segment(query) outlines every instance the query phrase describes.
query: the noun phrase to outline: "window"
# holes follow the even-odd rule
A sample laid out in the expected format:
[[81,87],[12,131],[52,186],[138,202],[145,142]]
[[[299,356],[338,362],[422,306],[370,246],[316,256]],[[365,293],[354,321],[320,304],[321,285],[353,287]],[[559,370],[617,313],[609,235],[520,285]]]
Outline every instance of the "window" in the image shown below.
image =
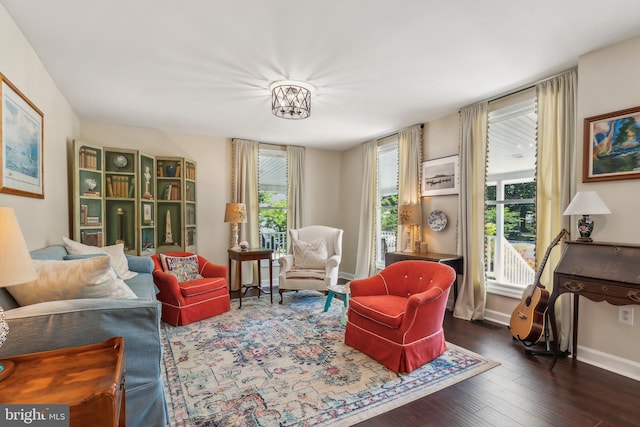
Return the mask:
[[287,225],[287,191],[288,187],[287,170],[287,152],[285,147],[261,146],[258,151],[258,187],[259,209],[258,214],[260,241],[263,248],[273,249],[275,259],[286,253]]
[[376,268],[384,268],[385,254],[396,250],[397,239],[398,185],[398,139],[396,135],[380,140],[377,149],[377,156],[376,213]]
[[489,103],[486,187],[485,228],[485,270],[487,281],[487,289],[491,292],[519,298],[523,288],[535,281],[535,252],[536,248],[535,235],[536,226],[535,197],[536,161],[537,141],[536,137],[537,119],[535,93],[533,89]]

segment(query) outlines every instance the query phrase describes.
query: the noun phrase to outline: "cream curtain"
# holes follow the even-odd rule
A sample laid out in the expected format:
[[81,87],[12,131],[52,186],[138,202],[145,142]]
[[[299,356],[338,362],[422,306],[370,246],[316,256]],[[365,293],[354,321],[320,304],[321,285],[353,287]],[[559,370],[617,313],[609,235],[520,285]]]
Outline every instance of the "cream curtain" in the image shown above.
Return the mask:
[[462,279],[459,283],[459,294],[454,310],[454,317],[470,320],[483,320],[486,297],[485,290],[484,263],[483,259],[484,251],[484,209],[486,149],[487,143],[487,101],[463,109],[460,113],[461,132],[460,139],[460,183],[459,208],[458,251],[464,258],[464,274]]
[[[574,191],[575,163],[576,108],[577,92],[577,72],[573,70],[537,84],[536,89],[538,108],[538,145],[537,168],[536,209],[536,244],[539,254],[544,253],[551,242],[563,228],[570,231],[570,217],[561,215],[569,202]],[[570,328],[563,328],[562,325],[570,325],[570,294],[561,297],[556,308],[557,319],[560,329],[560,346],[564,351],[568,347]],[[561,256],[561,249],[557,248],[552,250],[541,276],[541,282],[551,293],[553,285],[553,272]],[[541,261],[541,255],[537,261]]]
[[290,229],[296,229],[303,226],[303,199],[305,183],[304,176],[304,167],[305,151],[303,147],[287,146],[287,154],[288,188],[287,227]]
[[[398,135],[399,172],[398,175],[398,205],[419,205],[421,201],[420,198],[420,179],[422,155],[422,129],[421,125],[417,125],[401,130]],[[402,248],[406,247],[406,235],[399,224],[398,233],[398,243],[397,248]],[[420,236],[421,230],[413,230],[413,235],[409,238],[414,241]]]
[[356,265],[355,278],[363,278],[371,276],[375,273],[375,246],[374,242],[375,232],[375,216],[376,186],[376,163],[377,141],[374,140],[362,145],[363,166],[363,174],[360,215],[358,241]]
[[[237,139],[232,140],[232,160],[233,164],[232,175],[232,202],[245,203],[247,214],[247,222],[240,225],[239,241],[244,240],[249,242],[251,247],[255,247],[259,246],[258,212],[258,142]],[[254,269],[258,268],[252,263],[242,263],[242,277],[245,284],[253,282],[253,276],[257,277],[257,271],[252,275]],[[235,272],[236,268],[232,265],[232,274],[230,286],[232,290],[238,290],[238,286]]]

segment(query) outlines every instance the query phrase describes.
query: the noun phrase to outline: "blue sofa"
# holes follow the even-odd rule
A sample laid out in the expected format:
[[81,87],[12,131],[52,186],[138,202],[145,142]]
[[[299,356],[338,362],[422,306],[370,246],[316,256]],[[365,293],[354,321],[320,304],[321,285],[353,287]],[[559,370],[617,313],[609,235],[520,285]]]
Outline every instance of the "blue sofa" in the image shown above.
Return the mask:
[[[160,321],[161,307],[156,298],[156,291],[152,276],[153,264],[149,257],[127,256],[130,270],[139,273],[125,282],[136,293],[138,299],[82,299],[46,302],[20,307],[6,289],[0,288],[0,305],[4,310],[10,328],[8,338],[0,350],[0,358],[23,354],[102,342],[114,336],[123,336],[125,341],[126,391],[126,423],[128,427],[167,426],[167,412],[161,372],[162,356],[162,347],[160,339]],[[43,260],[63,260],[67,253],[63,245],[54,245],[31,252],[32,258]]]

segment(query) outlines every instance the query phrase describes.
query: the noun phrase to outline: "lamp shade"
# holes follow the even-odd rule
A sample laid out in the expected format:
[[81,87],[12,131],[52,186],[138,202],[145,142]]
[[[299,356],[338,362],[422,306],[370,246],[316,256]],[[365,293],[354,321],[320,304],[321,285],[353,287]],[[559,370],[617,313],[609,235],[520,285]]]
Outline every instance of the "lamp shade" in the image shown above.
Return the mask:
[[224,222],[231,223],[245,223],[247,218],[246,212],[246,208],[244,203],[227,203],[226,205]]
[[0,207],[0,287],[5,287],[27,283],[36,280],[37,276],[26,244],[13,209],[9,207]]
[[610,214],[611,212],[603,201],[595,191],[584,191],[580,192],[577,192],[570,203],[564,211],[563,215],[589,215]]
[[419,225],[421,222],[420,213],[420,205],[401,205],[399,211],[399,216],[400,224],[405,225]]

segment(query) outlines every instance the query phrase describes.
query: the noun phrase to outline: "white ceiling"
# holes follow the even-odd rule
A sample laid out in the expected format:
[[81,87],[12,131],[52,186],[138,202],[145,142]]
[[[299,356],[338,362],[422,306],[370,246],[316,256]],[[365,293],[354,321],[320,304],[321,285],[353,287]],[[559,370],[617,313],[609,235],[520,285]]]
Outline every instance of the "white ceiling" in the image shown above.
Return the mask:
[[[460,107],[500,94],[573,67],[579,55],[640,34],[640,0],[447,0],[193,0],[179,1],[157,0],[0,0],[29,41],[80,119],[166,130],[342,150],[413,124],[427,122],[457,111]],[[303,120],[287,120],[275,117],[270,110],[270,83],[282,79],[304,81],[314,86],[311,117]]]

